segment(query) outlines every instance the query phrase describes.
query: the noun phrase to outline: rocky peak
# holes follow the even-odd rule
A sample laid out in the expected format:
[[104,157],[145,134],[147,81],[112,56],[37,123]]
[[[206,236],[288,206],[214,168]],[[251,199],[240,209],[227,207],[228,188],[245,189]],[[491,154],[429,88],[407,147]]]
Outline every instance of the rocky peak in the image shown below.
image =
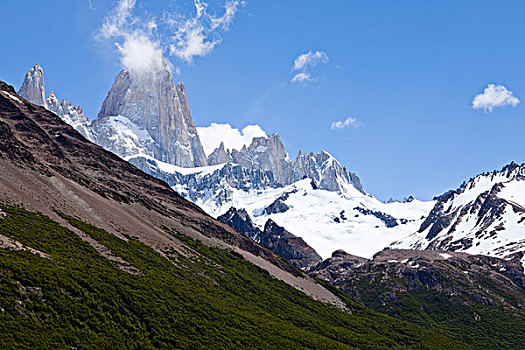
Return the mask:
[[356,189],[361,193],[366,194],[357,175],[348,171],[345,167],[326,151],[322,150],[321,152],[316,154],[312,152],[308,154],[299,153],[293,164],[294,176],[298,180],[307,177],[313,180],[316,187],[320,189],[339,192],[344,194],[348,191],[350,186]]
[[215,149],[208,157],[208,165],[216,165],[231,162],[232,160],[230,153],[226,151],[224,143],[222,141],[218,148]]
[[284,258],[289,260],[297,266],[303,269],[308,269],[318,264],[322,259],[316,251],[311,247],[300,237],[296,236],[279,225],[269,218],[265,224],[263,232],[261,236],[261,244],[271,249]]
[[[96,125],[103,124],[111,118],[117,116],[127,118],[133,127],[146,131],[154,142],[144,145],[149,154],[162,161],[182,167],[197,167],[207,165],[207,160],[190,112],[184,85],[181,83],[175,86],[170,68],[166,60],[164,60],[164,67],[156,71],[148,72],[139,72],[124,70],[118,74],[104,102],[98,115]],[[128,157],[135,154],[118,154],[123,157]],[[114,147],[120,150],[125,148]]]
[[45,96],[44,74],[42,69],[39,64],[37,64],[28,71],[25,77],[21,87],[18,92],[20,96],[33,103],[42,106],[47,107]]
[[68,124],[70,125],[88,139],[93,141],[92,135],[89,129],[89,122],[85,116],[81,106],[73,107],[71,102],[67,102],[63,99],[61,103],[52,90],[46,100],[45,97],[44,72],[42,68],[37,64],[27,72],[23,83],[20,89],[19,94],[31,102],[42,106],[57,115]]
[[64,98],[60,103],[53,91],[51,91],[46,100],[47,109],[59,116],[63,120],[74,128],[89,140],[93,141],[93,136],[89,127],[90,123],[87,118],[86,118],[82,109],[80,106],[74,107],[71,102],[67,102]]

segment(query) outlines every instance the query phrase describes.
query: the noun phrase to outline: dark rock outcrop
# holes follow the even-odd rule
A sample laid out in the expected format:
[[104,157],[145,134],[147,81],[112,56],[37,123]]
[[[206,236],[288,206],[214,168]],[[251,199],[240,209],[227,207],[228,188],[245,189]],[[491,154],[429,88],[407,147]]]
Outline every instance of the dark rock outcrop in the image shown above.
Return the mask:
[[228,225],[264,246],[270,249],[282,257],[288,260],[301,269],[307,269],[319,263],[322,259],[303,239],[294,235],[271,220],[267,221],[263,230],[262,230],[254,224],[245,209],[237,209],[232,207],[224,214],[218,217],[218,220]]
[[385,226],[390,228],[398,225],[397,219],[390,215],[379,211],[374,211],[360,207],[356,207],[353,209],[358,211],[364,215],[370,215],[374,216],[382,221],[385,225]]

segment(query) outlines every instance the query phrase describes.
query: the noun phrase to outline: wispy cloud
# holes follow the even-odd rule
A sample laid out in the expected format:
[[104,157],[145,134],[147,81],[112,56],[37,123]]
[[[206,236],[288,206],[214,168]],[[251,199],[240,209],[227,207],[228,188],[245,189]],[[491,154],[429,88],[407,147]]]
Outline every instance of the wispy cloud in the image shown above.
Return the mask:
[[294,61],[292,71],[294,75],[291,80],[291,83],[297,83],[309,81],[315,81],[311,74],[311,70],[318,65],[322,63],[327,63],[329,59],[328,55],[322,51],[314,51],[310,50],[309,52],[299,55]]
[[250,145],[254,137],[259,137],[266,136],[266,134],[262,128],[258,125],[247,125],[241,130],[234,128],[228,123],[221,124],[219,123],[213,123],[207,127],[196,127],[205,152],[208,156],[219,146],[221,142],[224,142],[226,149],[235,149],[240,150],[245,145]]
[[350,127],[350,126],[357,127],[359,126],[359,123],[357,119],[353,117],[349,117],[344,120],[339,120],[332,122],[331,126],[331,130],[341,130]]
[[514,96],[512,91],[509,91],[506,87],[502,85],[488,84],[488,86],[484,89],[483,93],[477,94],[474,98],[472,104],[472,109],[482,109],[486,112],[492,112],[496,108],[502,108],[506,106],[511,106],[515,107],[521,102],[518,98]]
[[213,16],[207,12],[208,4],[203,1],[195,0],[195,8],[196,12],[194,17],[183,20],[178,20],[168,14],[168,21],[174,33],[171,37],[169,48],[169,53],[176,56],[186,62],[191,63],[194,57],[207,55],[218,44],[223,40],[219,33],[222,31],[228,31],[230,26],[239,7],[245,5],[244,1],[234,0],[227,1],[224,7],[225,10],[223,16]]
[[220,17],[208,13],[208,4],[201,0],[194,0],[195,14],[188,18],[176,13],[164,12],[160,19],[145,14],[141,16],[135,15],[136,0],[120,0],[115,7],[106,17],[97,35],[99,39],[113,40],[120,54],[122,65],[130,70],[137,71],[157,70],[165,65],[163,54],[169,54],[187,63],[191,63],[194,57],[208,55],[222,40],[221,33],[228,30],[239,7],[245,4],[240,0],[227,0],[224,6],[224,12]]
[[308,81],[313,81],[314,79],[307,73],[302,72],[300,73],[296,73],[298,74],[294,75],[292,79],[291,78],[291,83],[303,82]]

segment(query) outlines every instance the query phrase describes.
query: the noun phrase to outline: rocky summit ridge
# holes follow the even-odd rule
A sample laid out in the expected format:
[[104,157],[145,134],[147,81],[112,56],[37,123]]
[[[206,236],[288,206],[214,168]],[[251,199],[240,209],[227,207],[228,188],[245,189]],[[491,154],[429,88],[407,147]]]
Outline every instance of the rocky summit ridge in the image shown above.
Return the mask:
[[93,136],[90,127],[90,123],[85,116],[81,106],[74,107],[71,102],[61,101],[56,97],[53,91],[51,91],[46,99],[45,92],[44,73],[42,67],[37,63],[33,68],[29,69],[19,90],[18,94],[30,102],[43,107],[54,113],[67,123],[73,127],[85,137],[89,140],[93,141]]
[[24,98],[33,103],[47,108],[45,93],[44,75],[43,70],[39,64],[36,64],[33,68],[29,69],[20,88],[18,92]]

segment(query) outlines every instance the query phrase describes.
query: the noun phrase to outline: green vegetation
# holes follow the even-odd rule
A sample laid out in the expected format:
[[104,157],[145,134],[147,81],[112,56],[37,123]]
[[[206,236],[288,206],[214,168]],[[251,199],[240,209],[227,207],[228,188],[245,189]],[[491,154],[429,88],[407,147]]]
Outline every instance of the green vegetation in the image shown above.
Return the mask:
[[[398,292],[395,299],[390,300],[386,304],[381,302],[381,294],[391,292],[366,278],[362,278],[357,289],[360,293],[362,302],[368,307],[396,318],[411,322],[463,341],[479,349],[525,349],[525,311],[517,309],[512,310],[502,305],[478,303],[474,305],[466,303],[442,293],[432,290],[420,290],[409,293],[403,292]],[[513,301],[517,296],[506,294],[501,296],[504,300]],[[488,278],[484,283],[485,288],[491,287]],[[397,280],[398,285],[402,285],[403,281]],[[495,286],[490,290],[497,291]]]
[[0,220],[0,233],[51,256],[50,260],[26,251],[0,250],[0,349],[153,349],[353,349],[459,349],[468,347],[451,339],[420,327],[376,313],[348,300],[348,313],[313,300],[230,251],[207,247],[183,235],[177,236],[196,253],[194,258],[177,257],[168,259],[130,236],[127,241],[73,218],[65,217],[70,223],[110,249],[113,254],[121,258],[136,269],[134,274],[124,271],[118,264],[103,257],[75,234],[45,216],[20,209],[1,207],[8,217]]

